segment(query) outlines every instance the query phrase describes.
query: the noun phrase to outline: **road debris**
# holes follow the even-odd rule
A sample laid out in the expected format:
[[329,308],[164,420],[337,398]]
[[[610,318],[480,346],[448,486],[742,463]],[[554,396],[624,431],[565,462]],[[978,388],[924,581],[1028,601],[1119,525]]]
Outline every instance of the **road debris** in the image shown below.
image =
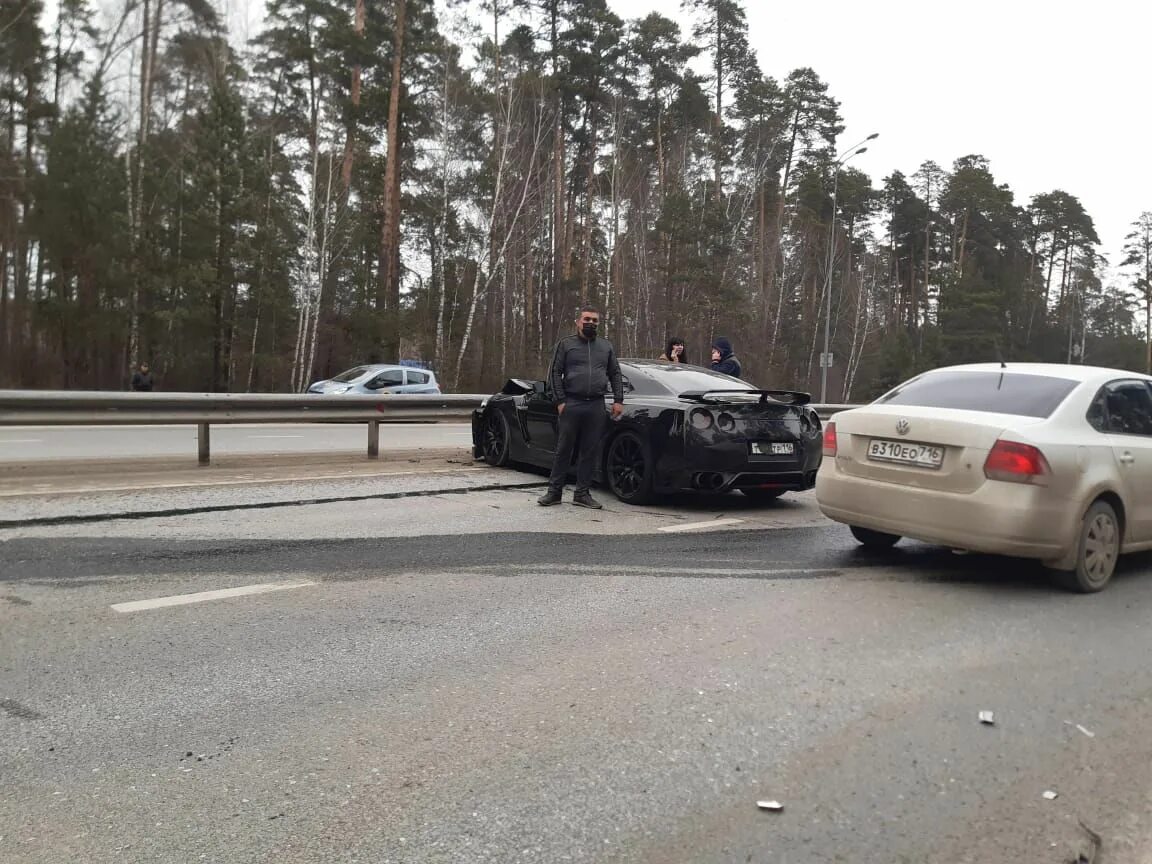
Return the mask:
[[1078,818],[1078,823],[1080,827],[1089,837],[1091,841],[1091,846],[1088,854],[1081,853],[1074,864],[1092,864],[1096,861],[1102,846],[1102,836],[1095,831]]
[[1054,791],[1050,790],[1046,790],[1043,794],[1043,798],[1050,801],[1054,800],[1058,797],[1058,793]]
[[995,725],[994,712],[985,710],[979,712],[978,717],[980,723],[987,725]]
[[1096,733],[1093,732],[1080,724],[1074,724],[1070,721],[1065,720],[1064,724],[1073,727],[1089,738],[1094,738]]
[[784,809],[783,804],[774,800],[757,800],[757,807],[760,809],[778,813]]

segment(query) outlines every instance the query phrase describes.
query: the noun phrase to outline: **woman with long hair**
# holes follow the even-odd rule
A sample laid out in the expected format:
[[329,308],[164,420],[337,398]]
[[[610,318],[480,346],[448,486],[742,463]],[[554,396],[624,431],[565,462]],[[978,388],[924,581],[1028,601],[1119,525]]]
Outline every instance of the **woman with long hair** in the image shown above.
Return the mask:
[[673,337],[668,341],[665,353],[658,359],[664,362],[687,364],[684,341],[678,337]]

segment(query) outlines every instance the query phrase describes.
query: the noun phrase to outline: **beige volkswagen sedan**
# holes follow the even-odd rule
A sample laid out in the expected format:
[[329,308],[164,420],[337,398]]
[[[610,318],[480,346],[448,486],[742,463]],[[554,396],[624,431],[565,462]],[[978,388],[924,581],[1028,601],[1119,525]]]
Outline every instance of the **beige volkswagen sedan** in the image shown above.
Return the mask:
[[823,514],[848,526],[860,544],[887,548],[906,537],[963,550],[1039,559],[1060,573],[1070,589],[1097,592],[1109,583],[1119,554],[1152,548],[1152,377],[1123,371],[1075,365],[995,363],[940,368],[910,379],[869,405],[836,414],[824,429],[824,459],[817,478],[816,495]]

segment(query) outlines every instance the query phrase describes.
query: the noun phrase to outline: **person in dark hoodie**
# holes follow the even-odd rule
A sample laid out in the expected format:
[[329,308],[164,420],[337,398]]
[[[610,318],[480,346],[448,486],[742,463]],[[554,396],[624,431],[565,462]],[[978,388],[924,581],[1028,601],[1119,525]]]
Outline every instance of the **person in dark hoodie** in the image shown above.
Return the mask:
[[712,350],[712,357],[711,370],[737,378],[741,376],[741,365],[738,359],[734,354],[730,340],[724,337],[719,337],[713,341]]

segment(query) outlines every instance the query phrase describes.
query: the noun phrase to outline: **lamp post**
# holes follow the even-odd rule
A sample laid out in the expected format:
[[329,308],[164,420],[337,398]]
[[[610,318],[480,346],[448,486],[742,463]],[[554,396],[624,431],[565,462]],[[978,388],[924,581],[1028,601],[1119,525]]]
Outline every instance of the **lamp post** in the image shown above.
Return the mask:
[[826,304],[825,311],[823,350],[820,360],[821,370],[821,383],[820,404],[827,404],[827,385],[828,371],[831,365],[830,347],[831,295],[832,271],[834,256],[836,213],[839,174],[842,166],[853,157],[867,151],[864,144],[879,137],[879,133],[874,133],[847,150],[844,154],[836,159],[834,166],[834,181],[825,278],[823,297]]

